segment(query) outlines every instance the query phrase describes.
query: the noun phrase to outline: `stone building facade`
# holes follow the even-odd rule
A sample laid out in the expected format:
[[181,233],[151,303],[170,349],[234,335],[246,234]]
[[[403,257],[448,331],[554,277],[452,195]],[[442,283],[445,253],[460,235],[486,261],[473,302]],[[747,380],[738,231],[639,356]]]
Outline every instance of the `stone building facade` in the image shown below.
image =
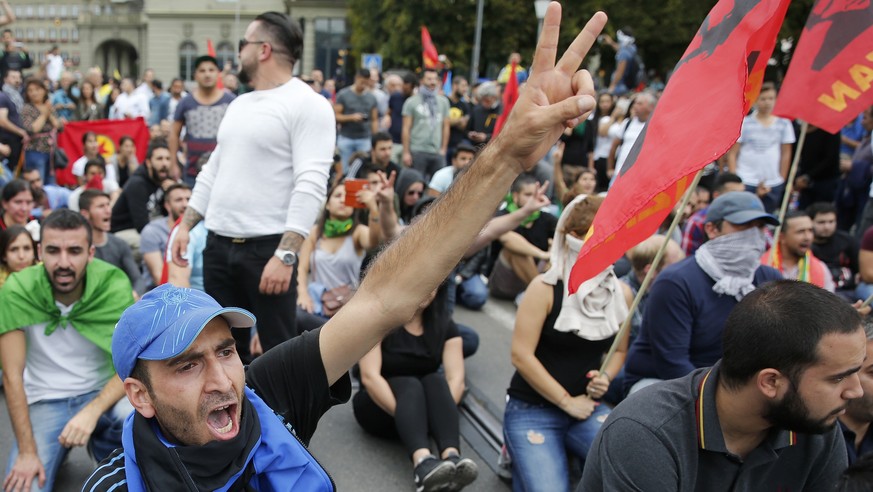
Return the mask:
[[175,77],[191,79],[193,59],[207,52],[207,42],[212,43],[221,64],[227,61],[236,65],[236,47],[248,24],[258,13],[271,10],[286,13],[300,23],[304,31],[304,53],[295,70],[305,72],[318,68],[331,75],[342,69],[348,41],[347,0],[25,0],[10,0],[17,21],[8,26],[31,54],[35,62],[43,62],[46,52],[55,44],[74,69],[82,71],[92,66],[101,66],[105,73],[139,77],[145,68],[153,68],[158,77],[167,81]]

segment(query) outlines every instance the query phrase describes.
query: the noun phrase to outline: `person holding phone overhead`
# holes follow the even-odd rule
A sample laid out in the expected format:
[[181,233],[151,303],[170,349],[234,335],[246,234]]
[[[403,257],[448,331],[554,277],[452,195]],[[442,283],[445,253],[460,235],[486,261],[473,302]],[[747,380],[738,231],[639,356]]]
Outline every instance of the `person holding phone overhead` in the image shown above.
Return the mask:
[[[347,287],[353,291],[359,283],[362,264],[366,251],[378,246],[382,238],[376,194],[374,190],[359,188],[353,201],[349,202],[345,182],[341,182],[330,190],[328,198],[319,220],[302,246],[297,280],[298,306],[309,313],[329,317],[333,314],[323,306],[322,299],[326,292],[339,288]],[[369,212],[368,225],[361,224],[354,203],[363,205]]]

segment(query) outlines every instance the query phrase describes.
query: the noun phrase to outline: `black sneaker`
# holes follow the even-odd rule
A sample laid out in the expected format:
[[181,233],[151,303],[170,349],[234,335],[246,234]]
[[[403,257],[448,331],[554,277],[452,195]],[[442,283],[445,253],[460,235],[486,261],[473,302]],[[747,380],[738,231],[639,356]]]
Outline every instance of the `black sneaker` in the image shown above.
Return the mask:
[[451,486],[446,490],[453,491],[459,491],[476,480],[478,473],[478,467],[474,461],[468,458],[462,458],[456,454],[451,454],[444,461],[451,462],[454,466],[455,471],[453,480]]
[[452,483],[455,472],[455,465],[450,461],[442,461],[431,455],[419,463],[414,469],[414,479],[416,487],[416,492],[433,492],[447,490]]

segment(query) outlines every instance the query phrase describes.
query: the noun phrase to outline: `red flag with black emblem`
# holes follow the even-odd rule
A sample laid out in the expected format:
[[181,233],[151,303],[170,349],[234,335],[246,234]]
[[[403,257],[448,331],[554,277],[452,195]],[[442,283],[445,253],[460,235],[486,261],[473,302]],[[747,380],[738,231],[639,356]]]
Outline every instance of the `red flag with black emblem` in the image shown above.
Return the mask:
[[126,135],[132,138],[136,147],[136,155],[139,162],[144,162],[149,140],[149,131],[143,118],[139,117],[135,119],[115,120],[103,120],[72,122],[66,124],[63,131],[58,135],[58,146],[64,150],[70,162],[66,168],[54,170],[57,184],[64,186],[78,186],[77,177],[72,174],[73,163],[84,154],[84,150],[82,138],[88,132],[94,132],[97,136],[99,152],[107,162],[117,151],[118,143],[121,137]]
[[422,49],[423,63],[423,68],[438,68],[439,62],[439,54],[434,44],[431,39],[430,33],[426,27],[422,25],[421,30]]
[[503,100],[503,106],[502,111],[495,125],[492,135],[492,139],[498,135],[515,104],[519,96],[518,88],[518,82],[516,74],[517,70],[517,63],[513,60],[511,67],[511,69],[507,83],[504,89]]
[[700,169],[722,156],[737,140],[743,119],[760,89],[764,72],[790,0],[721,0],[712,9],[679,62],[654,111],[637,139],[597,214],[571,273],[569,287],[574,293],[580,284],[603,270],[632,247],[655,233]]
[[831,133],[837,133],[847,123],[873,103],[873,7],[870,0],[819,0],[815,4],[802,33],[781,89],[774,112],[780,116],[802,119]]

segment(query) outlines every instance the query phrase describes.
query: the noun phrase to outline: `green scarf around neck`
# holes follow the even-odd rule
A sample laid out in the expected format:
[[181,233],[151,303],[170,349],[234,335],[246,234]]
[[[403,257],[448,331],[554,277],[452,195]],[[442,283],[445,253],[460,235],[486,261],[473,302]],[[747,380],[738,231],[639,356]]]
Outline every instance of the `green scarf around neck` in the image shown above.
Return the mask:
[[325,237],[330,238],[341,236],[347,234],[352,229],[353,223],[352,217],[344,220],[330,219],[326,219],[323,232]]
[[48,337],[58,328],[64,329],[69,323],[83,336],[109,355],[111,351],[111,341],[115,326],[124,310],[133,304],[132,287],[125,273],[112,265],[99,259],[94,259],[86,266],[83,293],[68,315],[62,316],[55,302],[50,282],[43,264],[29,267],[10,276],[0,291],[0,334],[41,323],[47,323],[45,333]]
[[[539,218],[541,214],[541,210],[536,210],[522,221],[520,225],[525,226],[535,221]],[[514,201],[511,196],[507,198],[507,203],[506,210],[510,213],[512,213],[519,210],[520,208]]]

